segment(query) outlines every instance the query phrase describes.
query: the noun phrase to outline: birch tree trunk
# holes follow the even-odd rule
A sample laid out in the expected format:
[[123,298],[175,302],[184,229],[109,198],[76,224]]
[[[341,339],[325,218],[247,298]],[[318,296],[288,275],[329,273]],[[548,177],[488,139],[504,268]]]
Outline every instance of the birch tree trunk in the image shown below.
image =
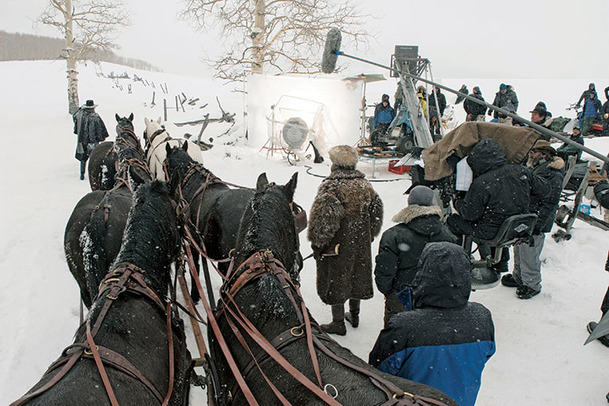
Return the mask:
[[65,0],[64,16],[66,29],[65,33],[67,58],[66,62],[67,66],[67,76],[68,84],[67,88],[69,113],[73,114],[77,111],[80,104],[79,102],[78,89],[78,79],[77,77],[78,73],[76,69],[76,57],[73,46],[74,37],[73,30],[73,13],[72,0]]
[[266,10],[265,3],[266,0],[255,0],[254,19],[254,31],[252,34],[253,56],[252,73],[259,74],[263,74],[264,56],[264,46],[263,42],[265,26],[265,14]]

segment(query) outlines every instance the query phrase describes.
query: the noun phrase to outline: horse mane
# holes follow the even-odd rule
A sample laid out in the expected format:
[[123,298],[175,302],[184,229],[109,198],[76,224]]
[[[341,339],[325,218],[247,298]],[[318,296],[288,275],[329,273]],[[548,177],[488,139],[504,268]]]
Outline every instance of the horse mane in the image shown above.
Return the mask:
[[[285,191],[286,186],[268,184],[258,190],[250,201],[242,217],[237,239],[235,257],[235,264],[239,266],[257,251],[270,250],[275,258],[281,262],[292,281],[297,284],[299,268],[297,265],[298,239],[295,229],[293,216],[290,207],[287,193],[291,196],[290,192]],[[258,308],[256,319],[282,318],[290,314],[295,315],[292,302],[285,293],[279,281],[274,275],[267,273],[258,279],[253,288],[242,290]],[[262,301],[254,299],[262,297]],[[244,268],[237,272],[244,272]]]
[[[174,193],[177,188],[184,178],[192,166],[196,166],[198,172],[203,176],[210,175],[211,179],[219,179],[202,164],[194,160],[188,153],[184,146],[180,147],[174,147],[168,148],[165,164],[169,175],[169,182],[172,193]],[[185,143],[184,145],[189,145]]]
[[[138,188],[133,197],[133,204],[126,225],[121,249],[112,268],[116,268],[121,263],[132,263],[145,270],[168,268],[177,257],[180,240],[177,221],[176,211],[165,182],[157,181],[145,182]],[[160,290],[169,283],[169,272],[147,272],[146,276],[151,279],[157,284],[156,289]]]
[[297,278],[293,271],[298,247],[293,217],[290,208],[288,199],[282,190],[283,186],[274,185],[265,190],[256,192],[243,214],[240,227],[237,236],[235,259],[236,263],[240,264],[257,251],[270,249],[276,258],[283,263],[291,278]]

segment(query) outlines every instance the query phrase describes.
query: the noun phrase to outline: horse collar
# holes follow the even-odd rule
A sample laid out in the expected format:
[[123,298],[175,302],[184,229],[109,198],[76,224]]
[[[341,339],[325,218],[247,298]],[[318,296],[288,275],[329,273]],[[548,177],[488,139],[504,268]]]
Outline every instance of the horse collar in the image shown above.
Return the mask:
[[150,135],[149,139],[149,143],[152,143],[154,139],[155,138],[159,135],[167,131],[166,130],[163,126],[162,128],[158,129],[152,134]]

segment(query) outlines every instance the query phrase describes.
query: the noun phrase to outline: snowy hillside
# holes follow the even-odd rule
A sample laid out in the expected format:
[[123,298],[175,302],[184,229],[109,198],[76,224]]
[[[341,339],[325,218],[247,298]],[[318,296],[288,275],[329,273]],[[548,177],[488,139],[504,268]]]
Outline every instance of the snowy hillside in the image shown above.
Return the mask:
[[[87,182],[78,180],[78,161],[74,160],[75,137],[72,133],[72,118],[67,113],[65,65],[59,62],[0,62],[0,109],[3,113],[0,122],[0,265],[0,404],[7,404],[19,397],[37,382],[47,368],[71,342],[78,325],[78,288],[66,265],[63,249],[63,234],[66,223],[77,201],[90,190]],[[472,293],[471,300],[482,303],[492,311],[496,330],[497,351],[484,370],[478,404],[483,406],[524,405],[603,405],[609,388],[609,349],[596,342],[584,346],[587,322],[600,318],[599,307],[609,281],[609,275],[603,271],[609,247],[607,233],[577,220],[571,241],[557,243],[548,236],[543,253],[543,289],[540,295],[528,301],[516,299],[513,289],[502,287]],[[140,137],[144,129],[144,118],[163,117],[163,97],[170,108],[167,129],[172,136],[178,137],[188,132],[197,136],[199,127],[177,127],[172,123],[200,119],[208,112],[211,118],[221,115],[215,97],[219,98],[225,111],[236,114],[237,123],[229,134],[221,135],[230,128],[228,124],[210,124],[202,139],[213,137],[215,147],[204,154],[206,166],[224,181],[251,187],[261,172],[267,172],[270,181],[286,183],[294,172],[300,172],[295,201],[309,210],[322,177],[310,175],[304,165],[292,166],[278,155],[267,158],[265,153],[248,147],[242,137],[244,104],[241,93],[230,92],[234,88],[208,80],[137,71],[120,66],[104,64],[100,67],[90,64],[81,68],[79,80],[81,102],[94,99],[111,135],[115,136],[115,112],[124,117],[134,112],[136,133]],[[564,108],[577,99],[589,81],[505,81],[515,86],[521,100],[520,113],[530,110],[538,100],[544,100],[555,116],[568,115]],[[347,336],[335,338],[365,360],[382,326],[383,297],[377,292],[374,298],[362,303],[362,321],[358,329],[348,328]],[[375,186],[385,205],[384,231],[392,225],[391,218],[407,202],[403,193],[410,184],[408,177],[388,173],[385,163],[378,163],[374,170]],[[302,272],[302,291],[309,309],[319,322],[330,321],[330,308],[319,301],[315,289],[315,263],[309,258]],[[500,81],[483,80],[478,82],[467,81],[468,87],[480,85],[487,101],[491,102]],[[379,100],[382,93],[394,94],[394,83],[383,82],[371,87],[367,100]],[[609,139],[586,139],[586,146],[605,154],[609,151]],[[175,96],[183,93],[189,100],[200,99],[192,104],[184,103],[184,112],[175,110]],[[310,173],[324,177],[330,172],[327,162],[311,168]],[[205,401],[200,389],[192,388],[192,404],[201,404]],[[371,162],[362,162],[359,167],[371,178],[374,171]],[[303,257],[311,251],[304,232],[301,237]],[[126,71],[131,79],[114,80],[107,77],[112,72],[118,75]],[[443,80],[444,85],[459,88],[462,80]],[[457,105],[455,120],[463,121],[462,105]],[[609,81],[597,81],[597,89],[605,88]],[[375,255],[378,247],[378,239],[372,248]],[[591,214],[601,217],[598,207]],[[134,73],[143,80],[133,82]],[[449,103],[455,98],[447,94]],[[151,105],[154,91],[155,105]]]

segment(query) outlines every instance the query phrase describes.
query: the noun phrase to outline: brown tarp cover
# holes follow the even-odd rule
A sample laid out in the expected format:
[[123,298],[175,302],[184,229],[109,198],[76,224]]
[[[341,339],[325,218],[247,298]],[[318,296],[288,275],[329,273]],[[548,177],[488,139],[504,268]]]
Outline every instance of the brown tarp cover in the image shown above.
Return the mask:
[[506,153],[508,163],[521,163],[539,136],[537,132],[530,128],[518,126],[514,127],[502,124],[481,122],[466,122],[445,135],[442,140],[423,150],[422,154],[425,170],[425,180],[434,181],[453,174],[453,170],[446,161],[448,157],[454,154],[461,158],[466,156],[481,139],[492,138]]

